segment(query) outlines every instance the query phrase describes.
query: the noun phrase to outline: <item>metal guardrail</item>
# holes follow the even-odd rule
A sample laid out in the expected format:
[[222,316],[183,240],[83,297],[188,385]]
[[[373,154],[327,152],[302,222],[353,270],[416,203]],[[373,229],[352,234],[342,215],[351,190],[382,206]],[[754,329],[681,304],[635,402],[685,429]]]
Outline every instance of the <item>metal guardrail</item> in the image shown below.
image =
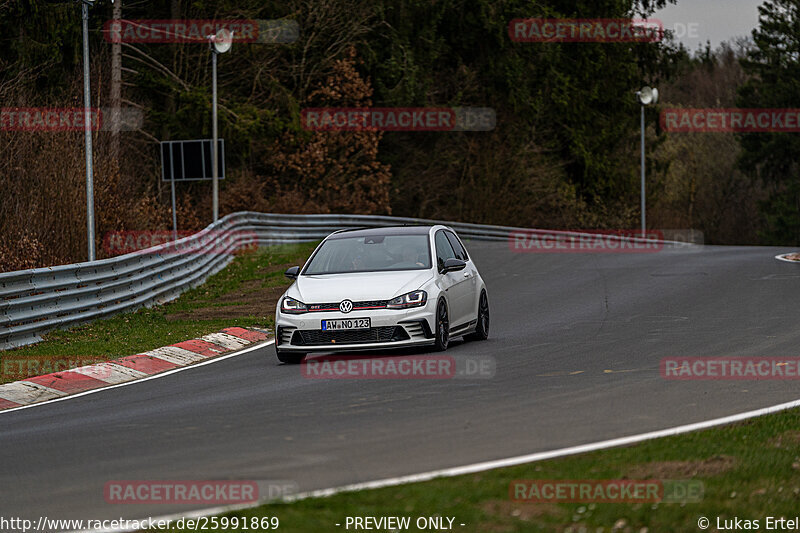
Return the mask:
[[240,212],[229,215],[199,232],[179,240],[131,253],[97,261],[11,272],[0,274],[0,350],[38,342],[42,334],[53,329],[64,328],[108,316],[170,301],[185,291],[202,283],[210,276],[221,270],[232,260],[234,252],[256,242],[259,246],[320,240],[335,230],[357,227],[377,227],[390,225],[443,223],[454,229],[464,239],[507,241],[511,232],[518,231],[548,235],[564,234],[581,235],[577,233],[437,221],[413,218],[361,215],[293,215]]

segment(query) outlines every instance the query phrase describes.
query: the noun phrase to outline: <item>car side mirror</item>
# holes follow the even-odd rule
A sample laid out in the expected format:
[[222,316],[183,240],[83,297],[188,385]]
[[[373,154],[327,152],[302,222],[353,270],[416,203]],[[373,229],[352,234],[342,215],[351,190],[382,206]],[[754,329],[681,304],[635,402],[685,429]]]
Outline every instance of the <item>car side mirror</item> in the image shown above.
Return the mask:
[[450,258],[445,260],[443,269],[442,270],[442,274],[446,273],[458,271],[463,270],[466,266],[466,262],[462,260],[454,258]]
[[290,279],[297,279],[298,275],[299,275],[300,267],[298,266],[295,266],[291,267],[285,271],[285,276]]

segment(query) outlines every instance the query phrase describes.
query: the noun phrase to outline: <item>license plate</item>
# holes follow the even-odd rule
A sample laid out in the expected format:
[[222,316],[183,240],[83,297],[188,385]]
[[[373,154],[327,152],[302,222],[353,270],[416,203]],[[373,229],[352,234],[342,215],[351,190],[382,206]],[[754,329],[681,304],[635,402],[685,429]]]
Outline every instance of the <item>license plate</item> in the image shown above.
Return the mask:
[[345,330],[368,329],[371,327],[371,318],[354,318],[352,319],[346,319],[324,320],[321,321],[321,329],[324,331],[339,330]]

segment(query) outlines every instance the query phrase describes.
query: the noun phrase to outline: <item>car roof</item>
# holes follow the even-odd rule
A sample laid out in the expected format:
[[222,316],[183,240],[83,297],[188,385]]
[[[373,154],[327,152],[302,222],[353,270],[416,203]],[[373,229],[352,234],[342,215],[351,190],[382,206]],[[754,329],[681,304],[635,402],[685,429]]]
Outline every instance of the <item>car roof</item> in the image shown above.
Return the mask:
[[342,230],[336,232],[330,235],[328,239],[352,238],[357,237],[381,235],[427,235],[434,226],[432,225],[407,225],[403,226],[392,226],[373,228],[358,228]]

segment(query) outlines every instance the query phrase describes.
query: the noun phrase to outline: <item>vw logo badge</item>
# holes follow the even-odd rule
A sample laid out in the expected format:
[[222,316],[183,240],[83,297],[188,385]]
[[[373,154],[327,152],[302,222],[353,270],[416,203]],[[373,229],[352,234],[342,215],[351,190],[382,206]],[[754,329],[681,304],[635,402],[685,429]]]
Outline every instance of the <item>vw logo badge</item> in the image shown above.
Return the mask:
[[339,304],[339,308],[342,313],[348,313],[353,310],[353,305],[352,301],[348,300],[344,300]]

